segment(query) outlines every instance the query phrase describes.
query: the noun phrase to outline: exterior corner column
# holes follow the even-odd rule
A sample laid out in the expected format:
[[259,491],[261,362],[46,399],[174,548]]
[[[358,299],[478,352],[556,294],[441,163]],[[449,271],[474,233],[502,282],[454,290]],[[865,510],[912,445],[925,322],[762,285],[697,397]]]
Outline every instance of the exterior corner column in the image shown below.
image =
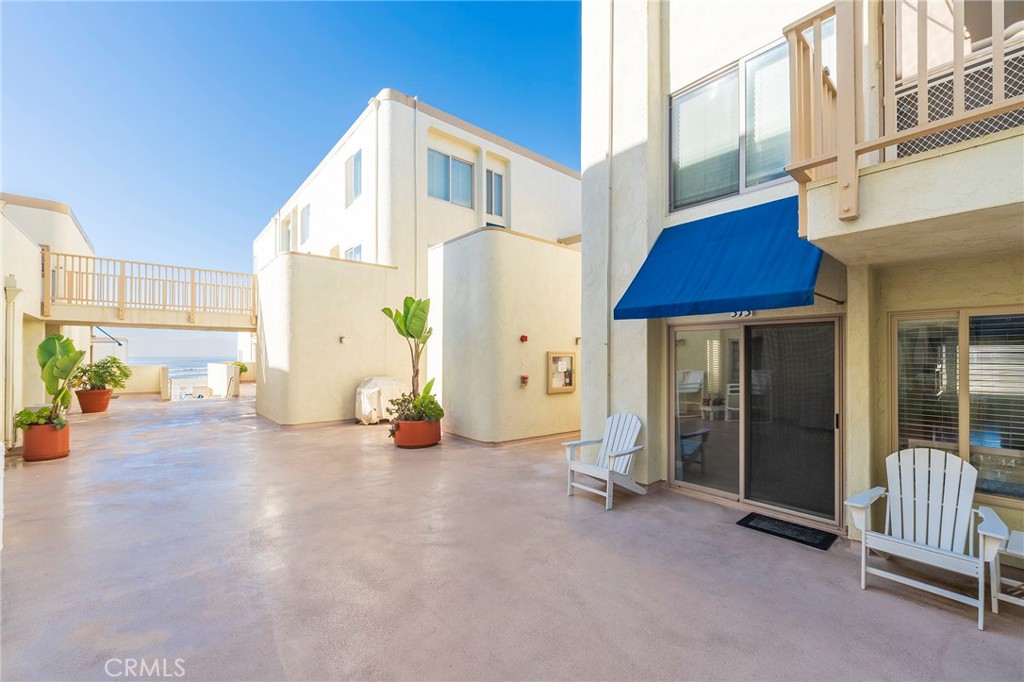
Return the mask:
[[[874,375],[879,369],[872,360],[872,320],[874,312],[872,272],[869,265],[852,265],[847,267],[847,306],[844,368],[843,423],[844,476],[845,484],[841,494],[842,499],[871,487],[872,437],[872,416]],[[859,540],[861,536],[844,510],[843,514],[851,538]]]

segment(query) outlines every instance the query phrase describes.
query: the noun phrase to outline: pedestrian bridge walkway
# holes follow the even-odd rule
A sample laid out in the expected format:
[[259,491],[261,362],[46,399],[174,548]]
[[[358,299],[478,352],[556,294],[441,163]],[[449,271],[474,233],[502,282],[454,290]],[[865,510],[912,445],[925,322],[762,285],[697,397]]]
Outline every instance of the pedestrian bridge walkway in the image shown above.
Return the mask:
[[256,331],[256,282],[253,274],[201,269],[53,252],[44,247],[42,251],[42,317],[62,324],[231,331]]

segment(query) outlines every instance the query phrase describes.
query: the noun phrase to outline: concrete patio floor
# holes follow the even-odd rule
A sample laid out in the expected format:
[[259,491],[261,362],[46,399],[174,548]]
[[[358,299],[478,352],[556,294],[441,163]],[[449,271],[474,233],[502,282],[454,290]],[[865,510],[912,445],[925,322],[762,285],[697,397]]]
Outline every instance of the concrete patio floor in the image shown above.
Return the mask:
[[108,659],[167,659],[171,674],[179,658],[187,680],[313,679],[527,679],[1024,680],[1024,609],[1007,605],[978,632],[973,609],[878,579],[859,590],[857,545],[841,538],[827,553],[739,527],[741,513],[658,489],[642,499],[623,492],[611,513],[592,495],[564,496],[564,454],[556,439],[491,448],[447,438],[440,447],[419,451],[395,450],[382,427],[344,425],[282,430],[254,415],[252,400],[159,403],[149,397],[124,397],[106,414],[74,417],[72,457],[40,465],[6,459],[5,548],[2,555],[2,661],[5,680],[109,679],[104,667]]

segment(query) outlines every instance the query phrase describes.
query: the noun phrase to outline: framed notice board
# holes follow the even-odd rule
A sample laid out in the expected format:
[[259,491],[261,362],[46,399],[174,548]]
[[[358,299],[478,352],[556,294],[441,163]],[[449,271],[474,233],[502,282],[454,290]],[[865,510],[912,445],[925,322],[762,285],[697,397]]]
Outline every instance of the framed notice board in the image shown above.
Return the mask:
[[576,369],[576,352],[560,352],[548,351],[547,356],[547,373],[548,377],[547,388],[547,393],[564,393],[576,391],[577,376]]

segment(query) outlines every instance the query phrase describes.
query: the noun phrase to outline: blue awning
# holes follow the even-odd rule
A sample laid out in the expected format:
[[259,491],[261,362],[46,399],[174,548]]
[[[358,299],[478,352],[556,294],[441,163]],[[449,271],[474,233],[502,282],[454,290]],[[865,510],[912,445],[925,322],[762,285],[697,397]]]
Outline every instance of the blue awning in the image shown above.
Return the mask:
[[814,290],[822,253],[817,247],[798,236],[797,197],[792,197],[664,229],[614,311],[614,319],[642,319],[803,306],[813,304]]

